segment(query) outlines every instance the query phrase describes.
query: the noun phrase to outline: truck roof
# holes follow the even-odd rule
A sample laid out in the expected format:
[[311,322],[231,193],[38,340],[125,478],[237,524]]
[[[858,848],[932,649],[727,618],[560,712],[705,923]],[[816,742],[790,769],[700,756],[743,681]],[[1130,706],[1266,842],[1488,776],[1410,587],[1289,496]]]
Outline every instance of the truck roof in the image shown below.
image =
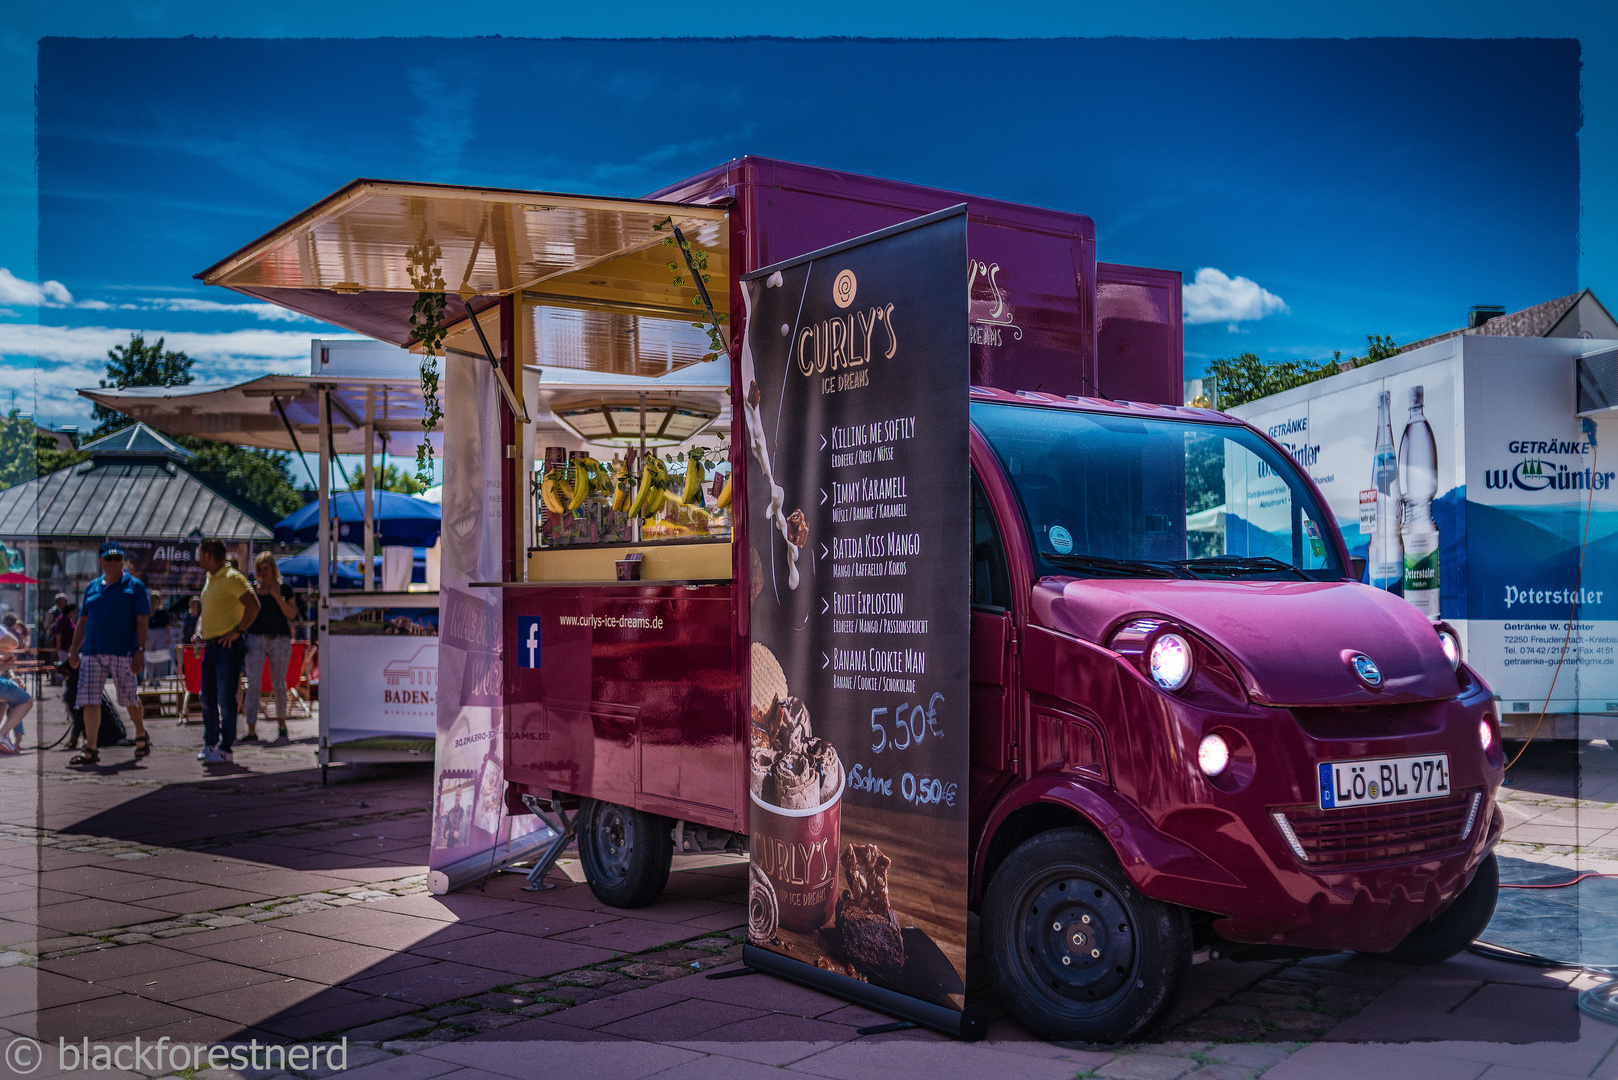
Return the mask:
[[1206,422],[1210,421],[1243,426],[1244,421],[1221,412],[1201,407],[1165,405],[1142,402],[1107,399],[1099,396],[1061,395],[1041,391],[1011,390],[973,385],[970,389],[972,401],[993,402],[1026,406],[1030,405],[1087,412],[1096,412],[1164,418],[1171,417]]
[[971,216],[1020,229],[1091,241],[1095,239],[1094,221],[1087,215],[947,190],[913,183],[753,155],[741,156],[647,194],[646,199],[699,204],[728,197],[741,186],[761,186],[774,191],[795,191],[830,197],[847,203],[902,208],[909,214],[924,214],[966,201]]

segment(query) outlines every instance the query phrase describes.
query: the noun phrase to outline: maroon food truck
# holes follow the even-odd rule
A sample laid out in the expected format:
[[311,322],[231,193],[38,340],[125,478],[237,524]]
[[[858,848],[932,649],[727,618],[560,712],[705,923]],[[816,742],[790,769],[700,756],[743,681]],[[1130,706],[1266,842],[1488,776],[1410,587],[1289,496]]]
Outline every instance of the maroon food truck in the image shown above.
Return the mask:
[[[638,200],[357,182],[232,259],[214,281],[403,344],[422,275],[374,268],[428,251],[464,280],[461,294],[499,299],[447,331],[450,352],[486,314],[502,372],[522,396],[525,365],[650,375],[717,357],[728,386],[729,419],[715,450],[686,454],[693,412],[604,399],[570,412],[583,438],[635,451],[617,463],[564,449],[533,474],[542,451],[509,411],[483,428],[506,447],[502,580],[477,583],[498,596],[506,806],[575,837],[589,887],[615,907],[649,905],[664,889],[675,850],[750,854],[747,964],[967,1038],[985,1026],[967,991],[988,981],[1020,1020],[1046,1038],[1112,1041],[1138,1034],[1164,1014],[1195,959],[1261,949],[1361,950],[1425,963],[1464,949],[1493,913],[1502,757],[1491,692],[1463,662],[1455,633],[1398,598],[1356,583],[1341,536],[1309,475],[1266,435],[1219,412],[1180,406],[1179,275],[1099,263],[1088,218],[749,157]],[[619,319],[595,334],[560,335],[561,312]],[[543,496],[528,520],[520,508],[535,483]],[[375,257],[340,262],[347,242]]]

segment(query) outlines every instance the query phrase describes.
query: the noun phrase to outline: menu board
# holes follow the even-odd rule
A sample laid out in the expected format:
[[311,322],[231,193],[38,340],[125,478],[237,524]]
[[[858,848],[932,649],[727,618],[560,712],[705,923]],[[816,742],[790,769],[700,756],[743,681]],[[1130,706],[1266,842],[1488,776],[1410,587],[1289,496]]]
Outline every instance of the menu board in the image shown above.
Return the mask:
[[751,580],[750,747],[751,849],[749,941],[771,961],[814,968],[816,985],[863,1000],[877,986],[889,1012],[895,996],[956,1015],[964,1008],[968,871],[968,683],[970,538],[968,276],[965,208],[957,208],[761,271],[742,284],[747,317],[740,378],[747,442],[747,536]]

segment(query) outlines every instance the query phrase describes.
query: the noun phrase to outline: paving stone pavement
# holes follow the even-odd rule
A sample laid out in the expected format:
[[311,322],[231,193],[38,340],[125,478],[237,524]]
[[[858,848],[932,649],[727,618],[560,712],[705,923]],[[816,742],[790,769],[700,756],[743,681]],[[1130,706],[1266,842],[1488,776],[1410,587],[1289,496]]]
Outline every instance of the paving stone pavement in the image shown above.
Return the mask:
[[[424,889],[430,779],[423,768],[342,768],[321,788],[307,721],[294,720],[290,746],[242,748],[234,768],[206,770],[193,759],[199,729],[157,720],[154,757],[136,765],[113,748],[90,774],[67,770],[60,750],[0,760],[0,1038],[34,1037],[50,1047],[38,1077],[58,1074],[57,1040],[248,1045],[259,1068],[190,1070],[187,1079],[330,1075],[330,1062],[288,1069],[284,1055],[292,1044],[346,1047],[346,1072],[372,1080],[552,1076],[607,1080],[806,1076],[944,1080],[991,1075],[1069,1080],[1232,1080],[1348,1077],[1517,1080],[1577,1076],[1618,1079],[1618,1027],[1578,1014],[1574,993],[1596,981],[1574,970],[1541,970],[1467,954],[1421,970],[1349,954],[1273,963],[1210,962],[1193,967],[1184,997],[1156,1034],[1130,1046],[1057,1045],[1037,1040],[984,996],[996,1017],[984,1042],[966,1045],[920,1029],[860,1037],[858,1029],[890,1018],[763,974],[714,982],[703,975],[736,966],[744,933],[745,869],[739,865],[681,870],[658,903],[631,913],[608,908],[558,872],[549,891],[528,893],[511,873],[440,898]],[[1504,796],[1513,829],[1562,815],[1573,834],[1508,833],[1511,850],[1569,867],[1603,859],[1618,789],[1604,774],[1568,781],[1554,753],[1529,758]],[[61,730],[49,705],[37,722],[48,740]],[[1618,775],[1618,753],[1590,760]],[[122,1075],[165,1075],[163,1065]]]

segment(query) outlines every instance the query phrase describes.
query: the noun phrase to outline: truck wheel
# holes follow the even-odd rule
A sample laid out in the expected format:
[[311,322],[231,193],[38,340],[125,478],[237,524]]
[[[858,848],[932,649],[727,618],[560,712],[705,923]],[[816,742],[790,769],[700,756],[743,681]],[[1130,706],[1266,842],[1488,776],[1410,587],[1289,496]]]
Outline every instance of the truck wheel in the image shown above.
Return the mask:
[[661,894],[668,880],[673,852],[670,820],[664,817],[598,800],[584,800],[576,827],[580,861],[591,890],[601,902],[617,908],[637,908],[649,904]]
[[1495,909],[1499,886],[1498,863],[1492,851],[1479,865],[1471,882],[1449,906],[1433,918],[1419,925],[1393,950],[1380,955],[1397,962],[1420,966],[1437,963],[1457,954],[1471,945],[1487,926]]
[[982,941],[989,972],[1003,1000],[1020,1021],[1038,1035],[1054,1041],[1116,1042],[1135,1036],[1156,1023],[1176,997],[1190,965],[1192,940],[1185,910],[1143,896],[1129,882],[1107,843],[1086,829],[1064,828],[1041,833],[1018,846],[995,871],[985,898]]

